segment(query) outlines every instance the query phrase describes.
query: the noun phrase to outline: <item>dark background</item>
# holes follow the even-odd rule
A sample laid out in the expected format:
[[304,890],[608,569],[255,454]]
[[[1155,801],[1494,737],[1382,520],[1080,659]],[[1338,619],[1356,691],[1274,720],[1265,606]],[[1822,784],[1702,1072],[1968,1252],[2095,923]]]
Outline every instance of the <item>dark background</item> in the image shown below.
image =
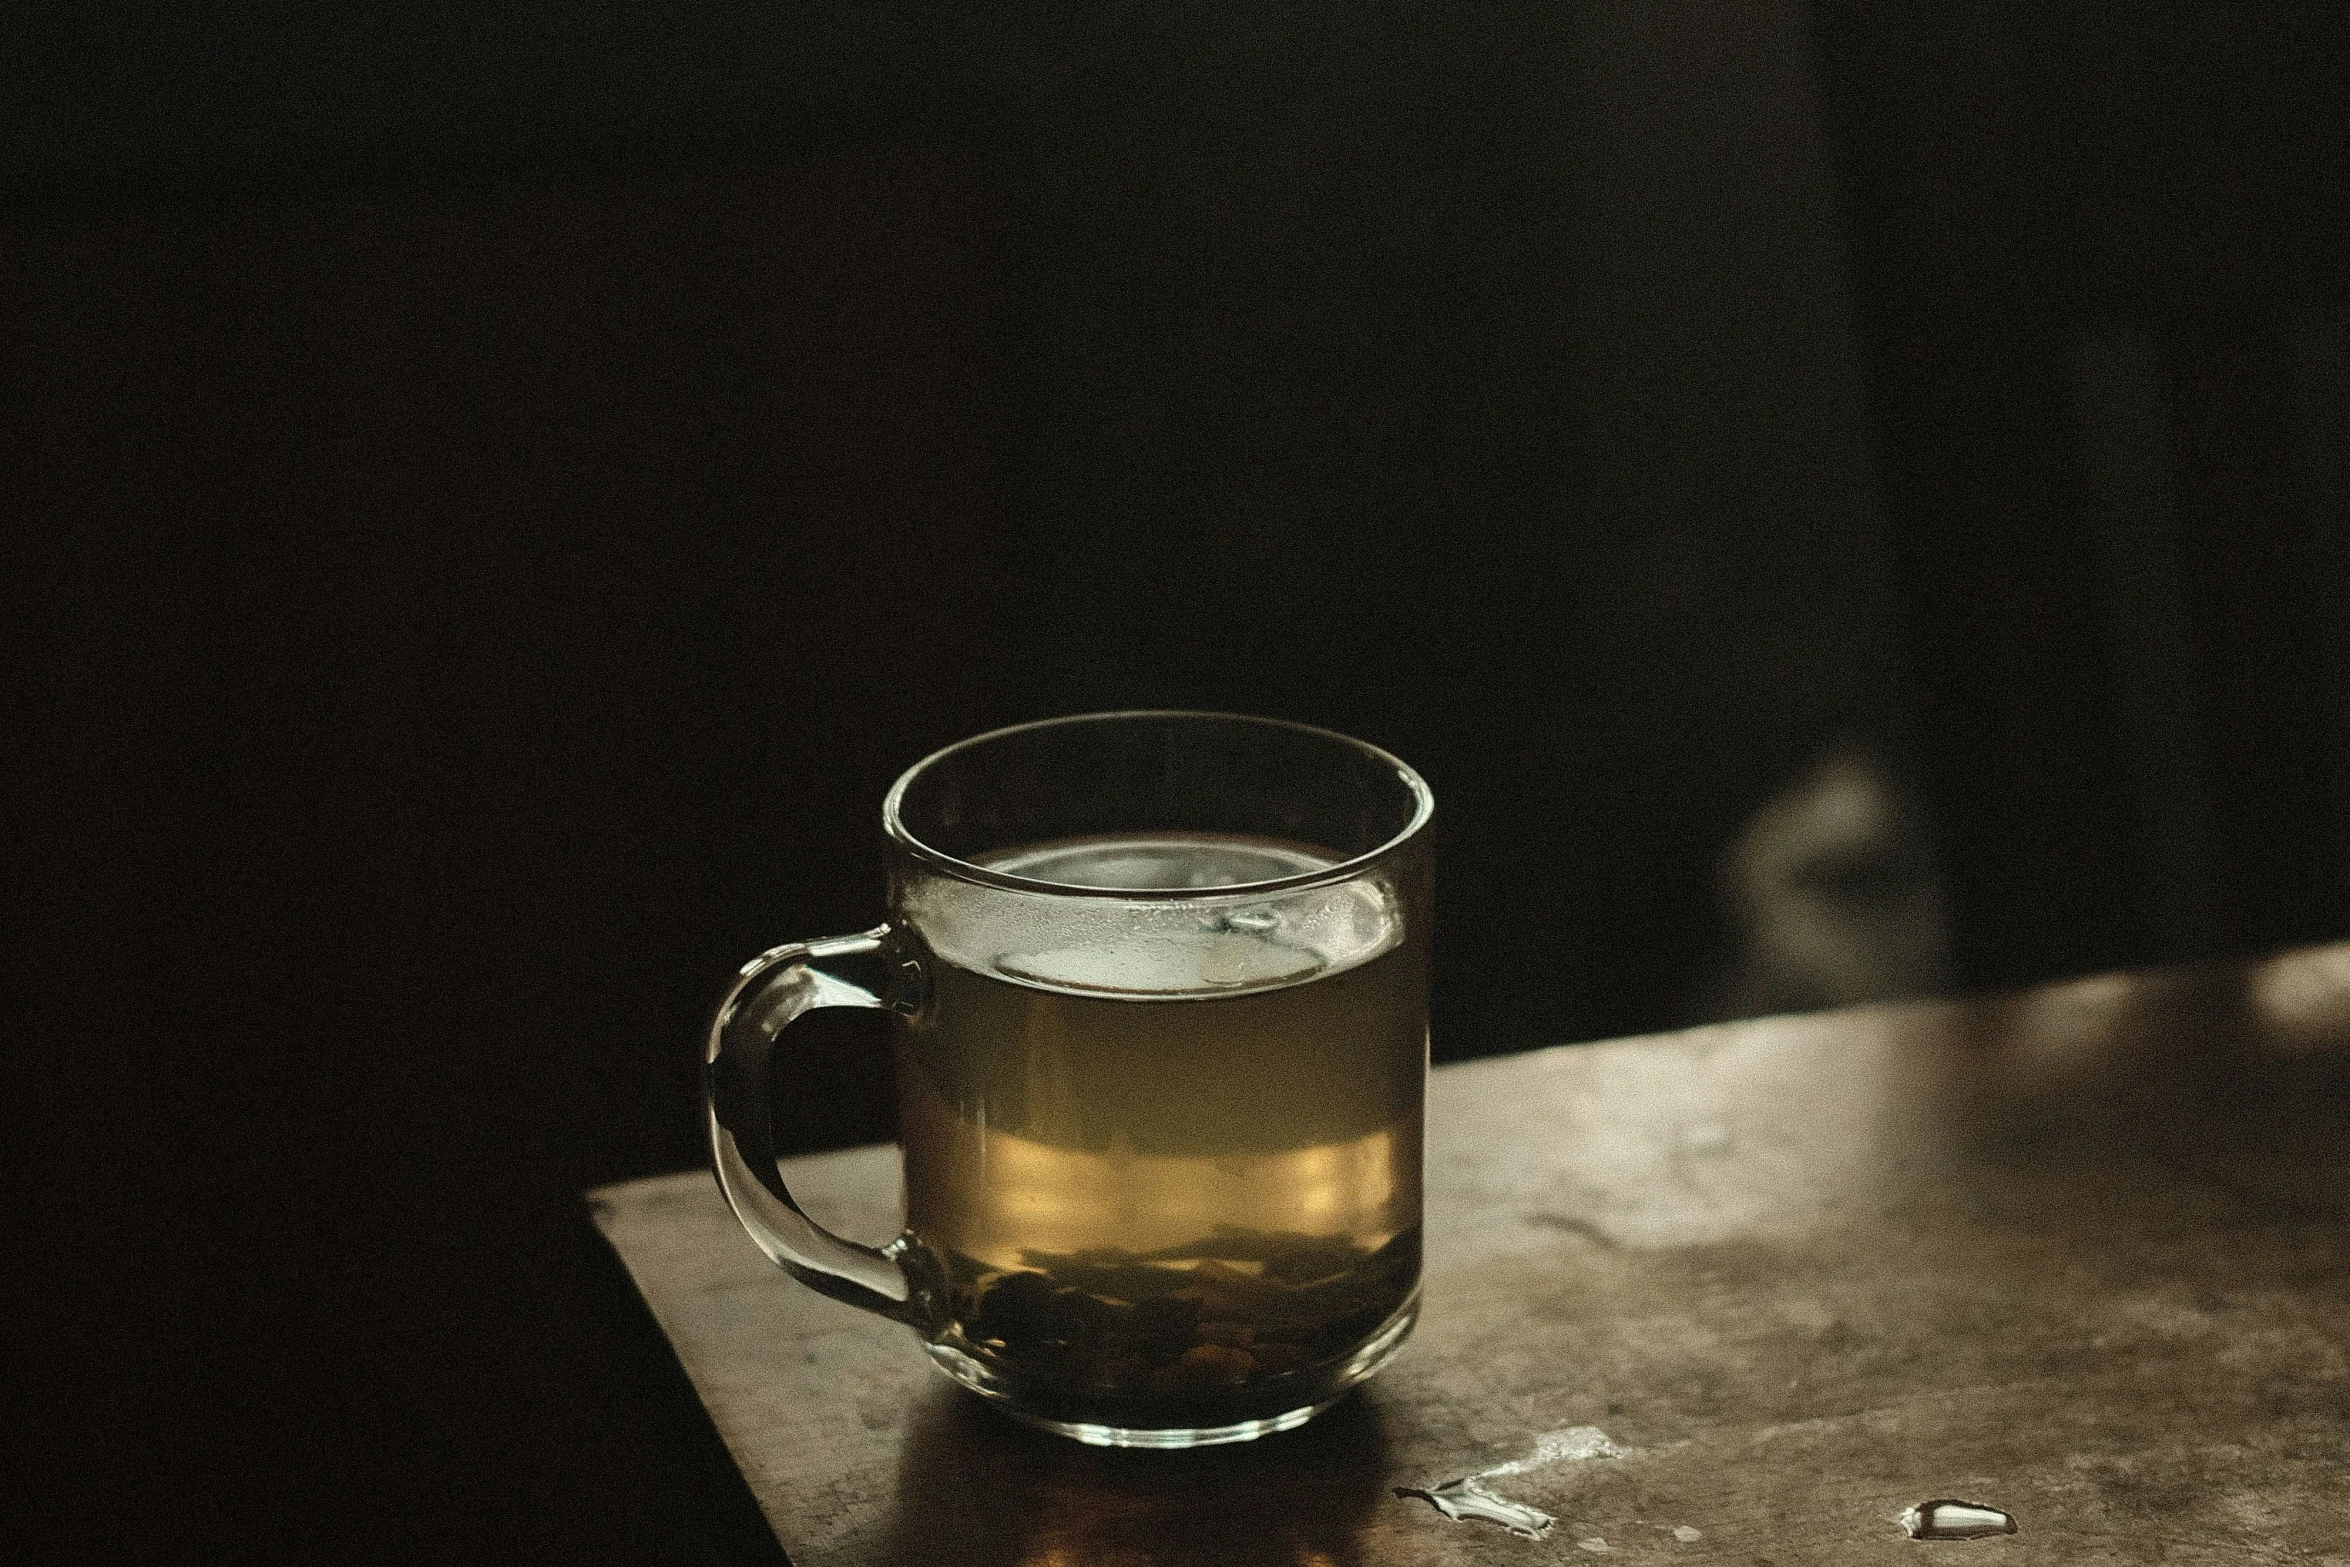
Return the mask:
[[[1955,983],[1977,987],[2350,934],[2350,26],[2332,6],[1767,4],[684,7],[668,13],[501,2],[460,7],[85,7],[0,21],[0,412],[8,717],[5,1001],[15,1079],[12,1358],[29,1523],[79,1559],[249,1555],[776,1559],[761,1522],[578,1200],[584,1187],[696,1163],[695,1035],[732,965],[777,939],[860,928],[878,912],[877,800],[925,750],[991,725],[1084,708],[1165,704],[1263,711],[1356,732],[1415,761],[1442,800],[1438,1058],[1641,1031],[1715,1015],[1741,939],[1718,893],[1727,845],[1825,754],[1868,754],[1931,837]],[[872,1032],[817,1024],[785,1140],[809,1149],[887,1135]]]

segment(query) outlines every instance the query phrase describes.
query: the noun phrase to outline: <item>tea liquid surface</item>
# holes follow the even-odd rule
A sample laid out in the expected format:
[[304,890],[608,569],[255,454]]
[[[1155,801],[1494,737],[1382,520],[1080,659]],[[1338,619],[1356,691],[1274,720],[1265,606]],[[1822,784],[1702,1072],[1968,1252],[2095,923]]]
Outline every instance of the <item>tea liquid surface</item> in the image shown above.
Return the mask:
[[[1029,1386],[1099,1401],[1225,1398],[1303,1379],[1341,1359],[1405,1305],[1418,1281],[1425,1039],[1425,935],[1405,929],[1390,888],[1366,882],[1186,908],[1172,930],[1163,903],[1145,918],[1110,900],[1050,900],[957,884],[932,894],[950,904],[921,910],[932,996],[899,1032],[898,1058],[909,1231],[943,1271],[962,1349]],[[1328,868],[1335,857],[1288,843],[1160,835],[1041,845],[990,859],[991,868],[1068,885],[1154,888],[1231,886]]]

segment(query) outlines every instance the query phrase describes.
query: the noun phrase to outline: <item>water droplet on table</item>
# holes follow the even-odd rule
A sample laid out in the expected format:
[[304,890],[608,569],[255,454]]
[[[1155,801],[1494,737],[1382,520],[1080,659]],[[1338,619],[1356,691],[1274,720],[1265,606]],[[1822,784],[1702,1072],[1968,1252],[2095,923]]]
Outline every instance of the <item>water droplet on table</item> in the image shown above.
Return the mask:
[[[1500,1496],[1479,1483],[1484,1479],[1519,1474],[1556,1463],[1632,1457],[1635,1451],[1621,1447],[1596,1426],[1577,1426],[1538,1434],[1528,1456],[1429,1489],[1394,1487],[1397,1497],[1419,1497],[1430,1502],[1442,1515],[1455,1521],[1479,1520],[1496,1523],[1527,1538],[1542,1539],[1556,1519],[1542,1510]],[[1603,1539],[1595,1547],[1586,1541],[1578,1541],[1578,1548],[1603,1551],[1611,1549]]]
[[1554,1516],[1530,1505],[1503,1498],[1481,1486],[1475,1478],[1463,1478],[1428,1489],[1395,1487],[1395,1494],[1401,1497],[1417,1497],[1427,1500],[1444,1516],[1455,1521],[1489,1521],[1527,1539],[1543,1539],[1556,1521]]
[[1954,1499],[1940,1499],[1920,1503],[1904,1511],[1900,1521],[1910,1538],[1920,1540],[1969,1540],[2017,1532],[2013,1516],[2002,1510],[1977,1503]]

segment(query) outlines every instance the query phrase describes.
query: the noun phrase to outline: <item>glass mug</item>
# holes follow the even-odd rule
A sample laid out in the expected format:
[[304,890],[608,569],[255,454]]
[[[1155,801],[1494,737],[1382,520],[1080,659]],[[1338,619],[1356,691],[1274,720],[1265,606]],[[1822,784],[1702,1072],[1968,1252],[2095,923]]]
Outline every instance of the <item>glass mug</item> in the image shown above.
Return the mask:
[[[705,1082],[713,1165],[729,1206],[769,1258],[815,1290],[910,1325],[945,1374],[1024,1421],[1094,1444],[1175,1448],[1241,1441],[1302,1424],[1386,1363],[1413,1327],[1418,1307],[1433,796],[1415,773],[1388,753],[1330,732],[1264,719],[1177,711],[1071,717],[1000,730],[946,748],[909,769],[887,794],[888,922],[860,935],[779,946],[746,965],[710,1025]],[[770,1052],[787,1023],[826,1005],[892,1010],[906,1212],[903,1234],[878,1250],[834,1236],[801,1213],[778,1173],[770,1122]]]

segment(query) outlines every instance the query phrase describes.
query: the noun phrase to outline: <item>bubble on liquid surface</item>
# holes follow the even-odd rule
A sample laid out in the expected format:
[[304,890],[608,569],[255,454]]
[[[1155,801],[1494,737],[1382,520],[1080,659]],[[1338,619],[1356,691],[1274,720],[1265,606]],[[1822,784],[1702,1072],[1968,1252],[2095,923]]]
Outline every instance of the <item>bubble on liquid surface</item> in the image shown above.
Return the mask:
[[1001,975],[1051,989],[1116,994],[1184,994],[1266,988],[1300,982],[1328,967],[1321,955],[1309,949],[1285,947],[1239,935],[1176,932],[1154,937],[1132,936],[1113,945],[1060,947],[998,954],[993,967]]
[[1143,891],[1237,887],[1230,906],[1197,900],[1103,899],[988,887],[942,879],[918,883],[908,893],[908,913],[938,956],[958,966],[1054,992],[1148,1000],[1235,994],[1285,987],[1357,966],[1393,948],[1403,935],[1393,890],[1374,877],[1281,893],[1239,893],[1238,887],[1329,868],[1337,859],[1287,844],[1161,836],[1045,846],[989,858],[989,868],[1070,887]]
[[1958,1499],[1940,1499],[1920,1503],[1905,1510],[1900,1521],[1910,1538],[1920,1540],[1968,1540],[2018,1532],[2012,1515],[2000,1509]]

